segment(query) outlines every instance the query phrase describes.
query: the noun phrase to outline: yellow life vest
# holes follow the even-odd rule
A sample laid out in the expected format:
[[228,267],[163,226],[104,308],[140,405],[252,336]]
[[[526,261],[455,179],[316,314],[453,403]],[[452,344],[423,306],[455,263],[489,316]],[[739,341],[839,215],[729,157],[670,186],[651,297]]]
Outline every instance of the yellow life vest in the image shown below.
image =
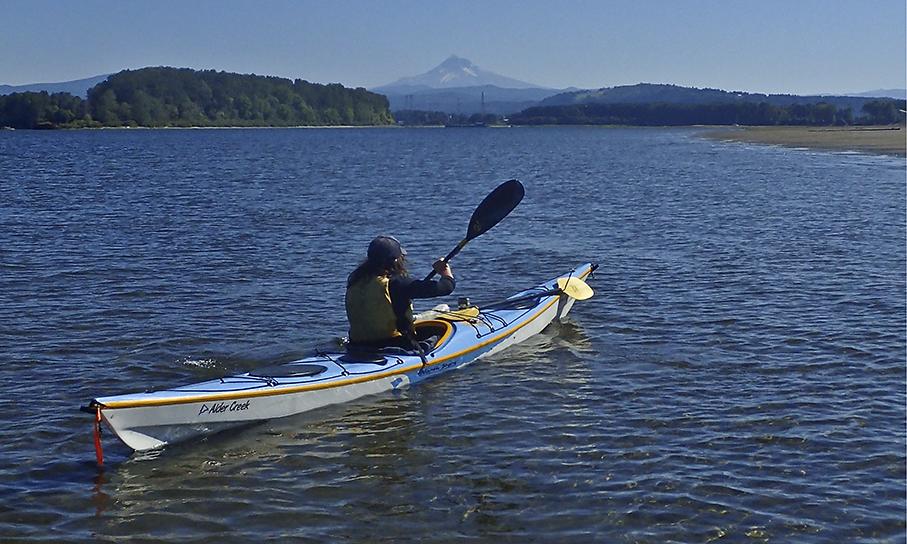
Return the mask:
[[393,309],[389,289],[389,279],[386,275],[361,279],[346,290],[346,309],[349,325],[349,333],[350,341],[356,343],[379,341],[402,336],[401,332],[397,329],[397,321]]

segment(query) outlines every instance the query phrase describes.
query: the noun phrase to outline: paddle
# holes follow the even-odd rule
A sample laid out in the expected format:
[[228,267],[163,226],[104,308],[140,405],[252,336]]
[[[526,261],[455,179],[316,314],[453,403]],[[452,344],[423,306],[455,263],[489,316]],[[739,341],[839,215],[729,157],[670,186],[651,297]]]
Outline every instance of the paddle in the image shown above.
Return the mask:
[[[497,224],[513,210],[521,201],[525,192],[523,185],[517,180],[511,179],[495,188],[479,205],[474,212],[470,220],[465,238],[459,242],[456,247],[443,259],[447,263],[462,250],[468,242],[485,233]],[[436,271],[432,270],[424,280],[429,280],[435,275]]]
[[570,276],[572,277],[563,277],[557,279],[558,288],[565,294],[577,300],[586,300],[592,297],[594,292],[588,284],[580,278]]
[[[468,226],[466,236],[443,260],[447,263],[462,250],[468,242],[486,232],[496,225],[514,209],[521,201],[525,192],[523,185],[517,179],[512,179],[501,184],[485,197],[473,213]],[[422,361],[424,367],[427,363],[427,359],[412,330],[406,332],[408,339],[416,349]],[[437,272],[433,270],[426,276],[425,281],[430,280]]]
[[585,300],[594,295],[592,288],[584,281],[577,277],[570,277],[568,278],[559,278],[557,282],[559,286],[555,289],[550,289],[529,294],[484,305],[480,304],[479,308],[483,310],[506,308],[514,304],[543,297],[558,295],[566,295],[577,300]]

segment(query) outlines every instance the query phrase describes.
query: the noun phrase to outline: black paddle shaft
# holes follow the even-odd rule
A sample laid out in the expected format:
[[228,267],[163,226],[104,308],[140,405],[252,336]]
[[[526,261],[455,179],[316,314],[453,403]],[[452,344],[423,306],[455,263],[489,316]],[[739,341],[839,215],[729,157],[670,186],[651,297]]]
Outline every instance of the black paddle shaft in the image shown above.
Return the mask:
[[[501,184],[488,195],[479,205],[474,212],[469,223],[466,236],[444,259],[447,263],[462,250],[468,242],[486,232],[496,225],[514,209],[521,201],[525,193],[523,185],[515,178]],[[436,271],[432,270],[425,279],[429,280],[435,275]]]

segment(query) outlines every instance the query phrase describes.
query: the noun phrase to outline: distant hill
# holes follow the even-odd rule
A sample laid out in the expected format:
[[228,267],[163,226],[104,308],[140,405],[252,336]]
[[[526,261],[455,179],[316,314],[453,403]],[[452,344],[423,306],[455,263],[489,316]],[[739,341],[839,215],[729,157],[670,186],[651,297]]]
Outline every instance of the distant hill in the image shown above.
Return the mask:
[[634,85],[611,87],[592,90],[584,90],[562,93],[544,99],[538,106],[556,106],[590,104],[669,104],[692,105],[749,103],[754,104],[764,103],[774,106],[790,106],[796,104],[830,104],[838,108],[851,108],[857,111],[874,98],[855,96],[806,96],[782,94],[767,94],[684,87],[675,85],[642,83]]
[[93,87],[86,100],[64,93],[29,92],[0,96],[0,127],[28,128],[144,126],[148,127],[187,126],[266,126],[385,125],[393,122],[386,98],[361,88],[349,89],[338,84],[324,85],[275,77],[164,67],[120,71]]
[[402,78],[392,83],[370,89],[387,97],[392,111],[410,110],[433,111],[466,115],[480,113],[505,115],[536,105],[540,100],[562,91],[543,87],[488,71],[461,57],[451,56],[439,65],[422,74]]
[[868,97],[883,98],[891,98],[903,100],[907,99],[907,89],[877,89],[879,90],[874,90],[857,93],[849,93],[844,96]]
[[661,84],[639,84],[635,85],[562,93],[545,99],[537,106],[526,109],[510,117],[510,123],[534,125],[557,124],[670,126],[706,125],[801,125],[818,126],[903,123],[904,101],[889,98],[838,96],[771,95],[714,89],[701,89]]
[[0,85],[0,95],[6,95],[14,93],[27,92],[45,92],[52,94],[62,92],[67,93],[82,98],[86,98],[90,88],[107,79],[111,74],[107,74],[71,81],[51,83],[37,83],[13,86],[9,85]]

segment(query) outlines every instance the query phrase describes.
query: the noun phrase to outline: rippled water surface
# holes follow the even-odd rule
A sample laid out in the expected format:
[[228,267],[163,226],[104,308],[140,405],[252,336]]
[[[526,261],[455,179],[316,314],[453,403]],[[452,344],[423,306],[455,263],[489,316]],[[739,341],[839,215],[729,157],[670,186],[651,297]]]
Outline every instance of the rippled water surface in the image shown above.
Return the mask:
[[[144,131],[0,132],[0,541],[309,542],[525,542],[905,542],[905,159],[705,142],[689,130],[545,129],[170,130]],[[596,296],[528,342],[402,393],[376,396],[137,457],[107,433],[104,471],[95,467],[89,415],[77,411],[89,398],[205,379],[291,357],[344,332],[343,281],[373,235],[386,231],[404,239],[417,274],[460,241],[473,208],[490,189],[512,176],[525,182],[527,196],[511,217],[471,244],[453,261],[460,296],[492,301],[589,261],[597,261]]]

